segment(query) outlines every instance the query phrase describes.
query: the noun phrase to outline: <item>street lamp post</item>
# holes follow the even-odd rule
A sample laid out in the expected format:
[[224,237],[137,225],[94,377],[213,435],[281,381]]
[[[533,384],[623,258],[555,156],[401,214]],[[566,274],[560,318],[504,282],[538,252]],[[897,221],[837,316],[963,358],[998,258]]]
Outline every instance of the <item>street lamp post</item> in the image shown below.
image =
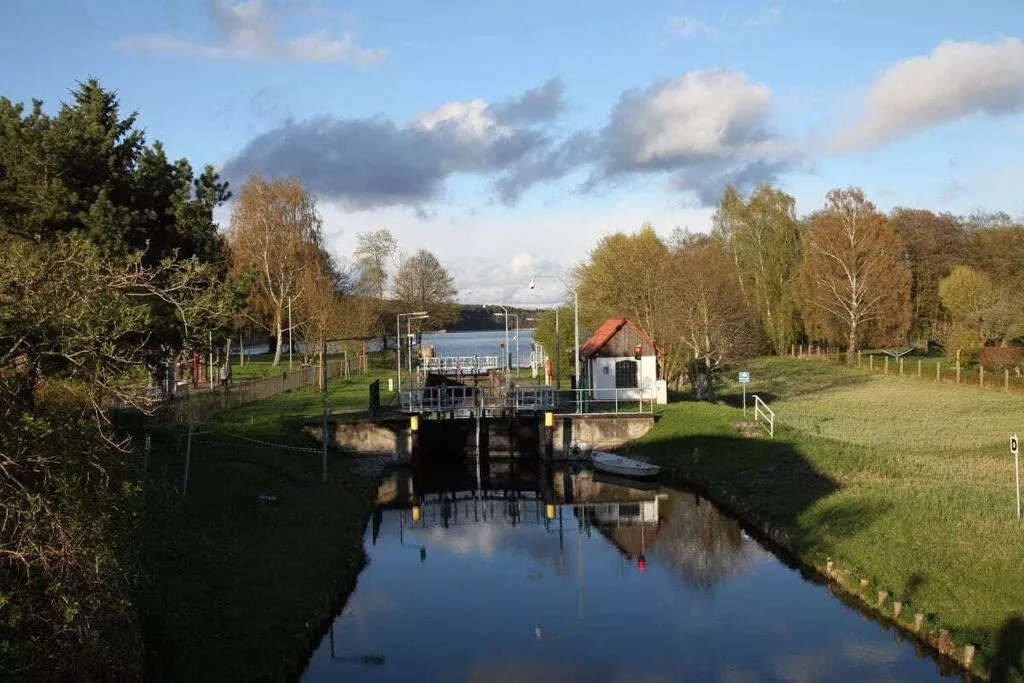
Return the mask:
[[[579,326],[579,313],[578,290],[574,285],[573,289],[574,309],[574,345],[575,377],[575,386],[577,393],[580,389],[580,357]],[[555,276],[549,276],[542,275],[532,277],[529,283],[529,289],[536,289],[536,278],[541,277],[546,277],[555,278]],[[556,340],[558,336],[558,326],[557,307],[556,310]],[[579,402],[577,399],[577,410],[579,406]]]
[[402,367],[401,358],[401,330],[400,321],[402,317],[413,318],[424,318],[429,317],[427,311],[399,313],[396,316],[396,335],[397,357],[397,387],[399,394],[399,406],[401,403],[401,371]]

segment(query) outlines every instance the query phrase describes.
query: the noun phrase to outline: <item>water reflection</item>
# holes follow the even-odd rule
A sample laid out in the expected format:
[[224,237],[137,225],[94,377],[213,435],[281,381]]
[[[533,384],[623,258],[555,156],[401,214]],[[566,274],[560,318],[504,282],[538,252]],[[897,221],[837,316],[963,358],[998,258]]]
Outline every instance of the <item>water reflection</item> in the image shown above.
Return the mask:
[[681,681],[920,681],[940,678],[934,662],[916,658],[912,647],[875,628],[819,587],[806,582],[743,533],[740,526],[691,493],[638,488],[582,470],[549,468],[541,462],[488,461],[446,470],[398,470],[380,485],[377,510],[366,538],[370,563],[352,597],[309,663],[304,681]]

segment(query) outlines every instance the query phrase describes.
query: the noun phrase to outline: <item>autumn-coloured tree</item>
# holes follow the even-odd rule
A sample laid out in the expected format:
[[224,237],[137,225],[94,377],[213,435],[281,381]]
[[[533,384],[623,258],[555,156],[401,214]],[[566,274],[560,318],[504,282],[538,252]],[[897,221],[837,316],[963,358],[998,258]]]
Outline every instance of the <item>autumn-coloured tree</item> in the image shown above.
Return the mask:
[[796,331],[796,311],[792,281],[801,264],[801,225],[796,216],[795,200],[789,195],[768,185],[760,185],[746,200],[731,186],[727,188],[714,217],[714,236],[719,240],[735,267],[741,289],[747,302],[757,311],[765,331],[776,353],[783,353],[793,341]]
[[965,262],[967,246],[964,232],[957,217],[947,214],[936,214],[928,210],[897,207],[890,213],[890,223],[904,244],[906,259],[911,272],[910,306],[912,334],[926,341],[938,335],[943,314],[939,297],[939,281],[948,274],[954,265]]
[[671,302],[662,312],[663,340],[667,355],[684,355],[689,361],[690,380],[697,399],[709,399],[714,397],[714,374],[725,364],[761,350],[756,313],[745,302],[737,283],[733,265],[720,244],[706,237],[696,237],[676,247],[664,274],[670,288],[667,300]]
[[250,273],[253,283],[249,303],[249,309],[253,319],[263,323],[276,338],[274,366],[280,362],[282,341],[289,298],[298,299],[303,293],[303,272],[317,264],[322,250],[321,219],[317,211],[314,199],[296,179],[266,179],[254,175],[246,183],[233,210],[228,235],[236,271]]
[[803,276],[807,287],[808,303],[822,311],[843,331],[847,345],[847,362],[853,363],[858,347],[869,325],[874,324],[884,332],[887,337],[894,338],[906,333],[910,282],[910,272],[904,260],[904,245],[885,218],[858,188],[832,190],[827,194],[826,208],[812,216],[804,247]]

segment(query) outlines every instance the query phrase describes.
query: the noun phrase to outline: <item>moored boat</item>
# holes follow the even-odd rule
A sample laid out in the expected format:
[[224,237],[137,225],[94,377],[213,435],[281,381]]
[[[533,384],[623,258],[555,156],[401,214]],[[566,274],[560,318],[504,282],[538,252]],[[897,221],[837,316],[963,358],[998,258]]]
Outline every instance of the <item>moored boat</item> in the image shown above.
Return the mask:
[[591,460],[594,469],[600,471],[620,476],[634,478],[648,478],[656,476],[660,471],[659,466],[601,451],[592,451]]

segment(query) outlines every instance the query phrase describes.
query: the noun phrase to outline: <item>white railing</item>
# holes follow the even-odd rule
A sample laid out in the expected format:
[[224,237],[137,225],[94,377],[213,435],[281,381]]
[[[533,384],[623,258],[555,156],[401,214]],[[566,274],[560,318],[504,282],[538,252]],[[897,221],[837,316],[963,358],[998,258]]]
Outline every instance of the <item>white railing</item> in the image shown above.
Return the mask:
[[753,395],[754,403],[754,413],[755,421],[765,427],[772,439],[774,436],[774,423],[775,417],[774,413],[757,395]]
[[503,357],[496,356],[442,356],[421,358],[419,367],[420,371],[442,374],[479,374],[495,369],[499,369],[504,367]]
[[653,413],[656,397],[655,390],[646,388],[590,388],[586,389],[564,390],[559,394],[568,395],[571,401],[571,406],[563,406],[573,412],[589,414],[608,413]]

